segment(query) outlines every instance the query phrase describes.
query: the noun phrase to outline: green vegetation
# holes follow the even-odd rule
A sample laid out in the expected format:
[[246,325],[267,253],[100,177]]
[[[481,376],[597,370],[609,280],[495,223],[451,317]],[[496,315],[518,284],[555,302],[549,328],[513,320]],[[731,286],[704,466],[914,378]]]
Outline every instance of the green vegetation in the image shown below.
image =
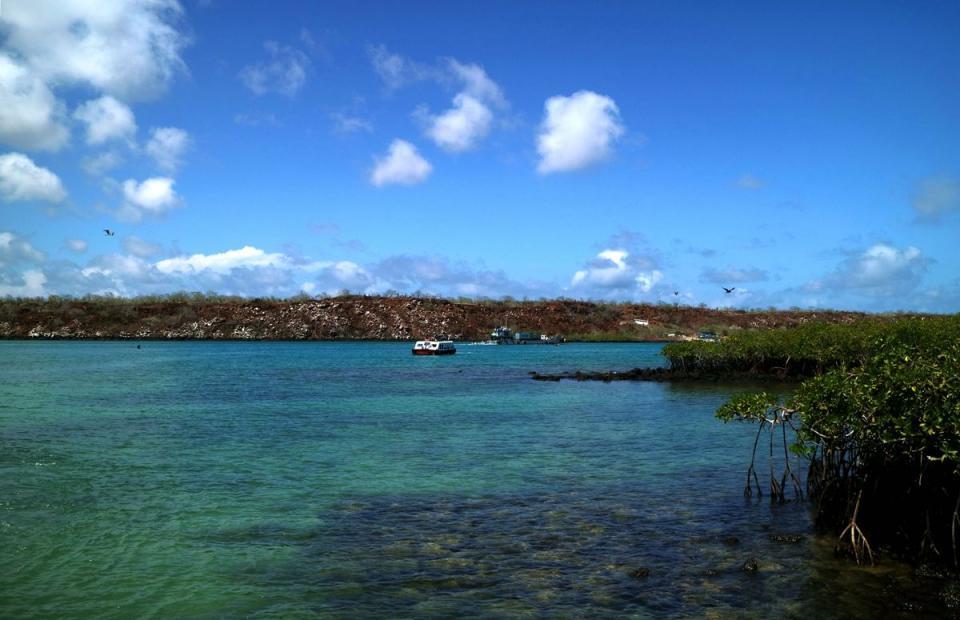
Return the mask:
[[[858,561],[871,560],[880,547],[915,560],[933,560],[957,565],[960,533],[960,315],[861,322],[845,325],[808,325],[794,329],[742,334],[720,343],[684,343],[664,348],[673,365],[718,369],[724,367],[745,371],[777,369],[810,377],[786,400],[762,392],[738,395],[716,412],[721,420],[752,420],[771,430],[771,455],[774,429],[780,429],[786,445],[786,426],[794,427],[793,452],[809,458],[808,493],[817,505],[817,526],[839,534],[838,548],[851,552]],[[788,472],[776,477],[771,469],[771,496],[782,501]],[[752,462],[747,479],[747,494],[760,487]]]
[[783,377],[810,377],[841,366],[861,365],[888,340],[929,348],[943,342],[947,335],[957,333],[959,323],[957,317],[877,317],[846,323],[811,322],[793,328],[764,330],[743,330],[718,342],[693,341],[668,344],[663,350],[672,368],[700,372],[777,374]]

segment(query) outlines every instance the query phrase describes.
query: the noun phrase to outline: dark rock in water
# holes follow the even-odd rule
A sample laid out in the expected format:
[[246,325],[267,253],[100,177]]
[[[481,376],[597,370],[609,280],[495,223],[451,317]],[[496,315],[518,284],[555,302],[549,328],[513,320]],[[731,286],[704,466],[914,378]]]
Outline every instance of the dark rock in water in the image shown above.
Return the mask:
[[542,374],[534,371],[529,373],[532,379],[539,381],[557,381],[564,380],[609,382],[614,381],[653,381],[657,382],[674,381],[694,381],[698,382],[709,381],[717,382],[747,380],[753,382],[766,380],[783,381],[783,377],[753,372],[727,372],[713,373],[658,367],[652,368],[635,368],[623,371],[611,371],[591,372],[577,371],[552,374]]
[[773,542],[783,544],[796,544],[805,540],[805,536],[798,534],[775,534],[770,536],[770,540]]
[[650,573],[649,568],[644,567],[640,567],[630,571],[629,575],[636,579],[645,579],[649,577]]
[[750,558],[742,565],[742,570],[749,573],[754,573],[758,571],[759,567],[758,560],[755,558]]
[[722,543],[727,546],[737,546],[740,542],[739,538],[734,536],[730,536],[722,539]]

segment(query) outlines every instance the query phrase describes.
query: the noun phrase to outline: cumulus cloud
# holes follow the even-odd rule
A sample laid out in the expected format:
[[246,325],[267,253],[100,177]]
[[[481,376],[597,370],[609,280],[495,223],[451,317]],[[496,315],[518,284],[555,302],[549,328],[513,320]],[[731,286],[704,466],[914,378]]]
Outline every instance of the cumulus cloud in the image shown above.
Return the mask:
[[0,53],[0,142],[19,148],[30,150],[58,150],[68,141],[69,132],[64,123],[65,107],[55,96],[45,83],[25,66],[4,53]]
[[[157,259],[132,254],[130,243],[124,242],[124,252],[94,256],[81,265],[68,260],[44,262],[44,256],[12,233],[0,233],[0,295],[93,294],[133,295],[167,293],[185,290],[213,291],[246,296],[290,296],[302,291],[320,294],[335,294],[344,289],[371,294],[394,291],[452,296],[500,296],[508,294],[519,297],[544,293],[547,289],[539,284],[524,284],[511,280],[502,272],[475,267],[438,256],[391,256],[366,265],[343,259],[315,260],[282,252],[272,252],[250,245],[213,253],[200,253]],[[32,272],[28,280],[23,274]]]
[[180,165],[182,156],[189,145],[189,135],[182,129],[171,127],[151,128],[151,136],[145,147],[146,152],[155,161],[159,168],[170,173],[175,172]]
[[928,269],[930,262],[917,247],[910,246],[902,250],[879,242],[859,254],[850,256],[843,261],[832,274],[807,284],[805,290],[809,292],[828,290],[845,290],[862,294],[879,297],[903,295],[912,291],[920,284],[924,275]]
[[179,205],[180,200],[173,188],[175,180],[165,177],[153,177],[139,183],[135,180],[129,179],[122,184],[122,189],[125,202],[121,215],[128,219],[137,220],[145,213],[160,214]]
[[494,116],[488,107],[478,100],[464,93],[460,93],[453,99],[453,107],[442,114],[435,116],[427,115],[429,125],[427,129],[427,136],[443,149],[452,152],[461,152],[473,148],[477,142],[488,134]]
[[765,271],[757,268],[747,269],[742,269],[729,267],[725,269],[707,268],[701,273],[701,282],[711,283],[724,285],[764,281],[769,280],[769,274]]
[[245,246],[239,249],[215,254],[198,254],[161,260],[154,265],[161,273],[195,273],[205,271],[211,271],[217,273],[225,273],[235,268],[246,267],[283,266],[289,259],[281,253],[267,253],[260,249],[252,246]]
[[188,40],[173,27],[183,12],[177,0],[118,0],[110,2],[94,2],[51,0],[32,0],[28,2],[4,2],[2,21],[5,32],[4,46],[15,51],[32,73],[49,85],[66,86],[85,85],[127,101],[149,99],[162,93],[175,73],[183,69],[180,52]]
[[461,63],[455,59],[448,59],[447,63],[448,69],[455,79],[463,83],[463,92],[477,100],[484,101],[498,107],[505,107],[507,102],[501,89],[488,75],[482,66],[475,64],[467,64]]
[[86,141],[88,145],[98,145],[110,140],[121,139],[131,140],[136,133],[137,127],[133,113],[129,107],[111,96],[107,95],[87,102],[77,107],[73,116],[87,126]]
[[37,297],[46,295],[48,291],[44,287],[47,281],[45,274],[35,265],[45,260],[45,255],[36,249],[28,242],[15,234],[8,231],[0,232],[0,297]]
[[[86,89],[127,102],[154,98],[165,90],[173,75],[185,67],[179,55],[188,40],[174,28],[183,10],[176,0],[118,0],[110,2],[33,0],[5,3],[0,18],[3,46],[0,56],[0,141],[19,149],[56,151],[67,143],[70,134],[65,122],[66,106],[54,93],[61,89]],[[95,141],[129,126],[126,117],[113,120],[122,123],[119,127],[109,128],[109,119],[99,119],[103,134],[94,129],[87,137]]]
[[544,174],[577,170],[606,159],[611,153],[613,144],[625,131],[620,118],[619,110],[613,99],[590,91],[579,91],[568,97],[554,96],[545,101],[545,114],[537,140],[537,148],[541,159],[538,165],[538,172]]
[[309,58],[301,51],[289,46],[282,46],[273,41],[268,41],[264,43],[269,59],[244,67],[239,74],[239,78],[250,91],[259,96],[269,93],[276,93],[292,97],[305,85],[310,62]]
[[410,185],[422,182],[432,173],[432,165],[423,158],[411,143],[398,139],[392,142],[386,155],[376,159],[370,178],[371,183],[378,187],[389,184],[399,184]]
[[571,280],[572,288],[590,295],[624,295],[629,296],[639,293],[649,293],[663,278],[663,273],[655,267],[655,263],[648,257],[634,256],[624,249],[606,249],[601,252],[581,270],[576,271]]
[[451,108],[438,115],[431,115],[424,106],[417,113],[426,123],[426,135],[443,149],[452,152],[460,152],[472,149],[483,138],[489,133],[494,116],[491,107],[505,107],[507,103],[499,86],[491,80],[482,67],[474,64],[463,64],[454,59],[449,59],[446,65],[447,75],[460,84],[461,91],[454,96]]
[[454,95],[451,108],[439,114],[433,114],[423,105],[414,114],[424,122],[426,135],[442,149],[452,152],[460,152],[472,149],[490,131],[494,117],[493,108],[502,108],[508,105],[501,88],[489,77],[484,68],[476,64],[466,64],[450,58],[432,65],[415,62],[391,52],[383,45],[368,49],[373,67],[389,90],[394,90],[411,83],[427,79],[446,85],[455,84],[459,91]]
[[4,275],[0,275],[0,297],[39,297],[46,296],[47,292],[44,286],[48,280],[42,270],[36,269],[29,269],[18,275],[11,277]]
[[0,233],[0,266],[4,266],[16,263],[24,262],[35,263],[45,261],[45,256],[41,251],[37,250],[27,241],[13,233],[8,231],[4,231]]
[[21,201],[44,201],[56,203],[65,199],[67,194],[59,178],[49,170],[36,165],[29,157],[20,153],[9,153],[0,156],[0,194],[6,202]]
[[921,182],[912,199],[912,205],[920,220],[937,221],[945,214],[960,211],[960,179],[952,178],[931,178]]

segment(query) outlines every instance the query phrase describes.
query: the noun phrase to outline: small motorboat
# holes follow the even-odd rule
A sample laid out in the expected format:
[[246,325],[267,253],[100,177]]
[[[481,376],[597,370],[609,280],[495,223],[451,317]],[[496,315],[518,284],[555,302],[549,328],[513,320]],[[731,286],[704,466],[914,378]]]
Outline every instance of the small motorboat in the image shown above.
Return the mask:
[[451,355],[456,353],[456,349],[452,341],[424,340],[416,342],[412,350],[413,355]]

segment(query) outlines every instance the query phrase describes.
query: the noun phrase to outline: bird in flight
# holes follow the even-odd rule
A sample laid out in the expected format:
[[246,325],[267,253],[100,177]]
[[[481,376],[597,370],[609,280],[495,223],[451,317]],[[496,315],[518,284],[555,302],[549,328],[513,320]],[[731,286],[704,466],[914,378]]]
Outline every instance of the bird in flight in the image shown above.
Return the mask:
[[110,229],[103,229],[104,232],[106,236],[114,236],[116,232]]
[[724,290],[726,294],[728,294],[732,293],[735,289],[737,287],[726,288],[728,287],[722,287]]
[[674,291],[674,295],[677,296],[679,295],[679,291]]

